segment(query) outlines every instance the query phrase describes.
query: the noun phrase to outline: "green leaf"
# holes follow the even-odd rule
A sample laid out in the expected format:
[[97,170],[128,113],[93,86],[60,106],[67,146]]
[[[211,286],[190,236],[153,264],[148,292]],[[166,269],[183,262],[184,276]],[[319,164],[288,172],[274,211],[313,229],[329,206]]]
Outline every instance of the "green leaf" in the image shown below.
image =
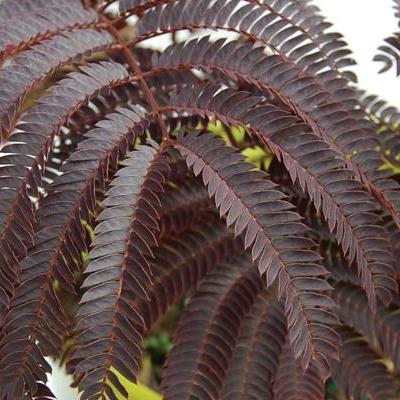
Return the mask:
[[[128,400],[162,400],[161,395],[153,390],[142,384],[135,384],[129,381],[116,371],[115,371],[122,385],[124,386],[128,393]],[[123,396],[113,387],[114,392],[119,400],[125,400],[127,399]]]

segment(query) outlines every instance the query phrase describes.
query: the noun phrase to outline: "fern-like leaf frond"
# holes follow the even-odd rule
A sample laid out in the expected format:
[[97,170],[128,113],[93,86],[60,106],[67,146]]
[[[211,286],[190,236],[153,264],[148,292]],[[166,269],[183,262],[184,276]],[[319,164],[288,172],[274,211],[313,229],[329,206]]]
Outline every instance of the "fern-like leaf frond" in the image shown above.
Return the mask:
[[394,363],[396,370],[400,368],[400,336],[399,332],[400,324],[400,318],[397,307],[384,308],[381,304],[374,315],[365,307],[367,302],[365,296],[360,289],[353,285],[343,283],[336,286],[333,296],[338,304],[339,308],[339,314],[344,323],[366,337],[367,337],[372,346],[379,349]]
[[[174,304],[180,299],[192,288],[196,286],[203,278],[219,264],[226,261],[239,251],[237,250],[242,247],[240,241],[234,238],[232,232],[226,229],[224,224],[212,217],[210,222],[196,229],[187,230],[181,235],[174,239],[165,240],[160,243],[160,247],[154,252],[155,258],[150,265],[154,274],[152,287],[149,292],[149,300],[139,299],[138,306],[148,329]],[[180,249],[178,253],[173,249]]]
[[[164,377],[154,368],[156,383],[166,400],[274,400],[324,400],[327,379],[336,380],[342,392],[353,398],[394,399],[394,379],[400,369],[399,312],[400,255],[399,112],[376,97],[364,95],[356,86],[352,55],[343,37],[334,31],[311,0],[0,0],[0,400],[55,400],[47,384],[52,357],[61,359],[84,400],[116,400],[130,395],[124,381],[141,380],[142,349],[153,359],[153,333],[160,326],[174,329],[176,314],[182,312],[166,362]],[[378,60],[400,66],[398,33],[386,41]],[[162,36],[170,45],[157,50],[152,44]],[[396,17],[400,17],[400,0],[396,0]]]
[[2,296],[2,301],[6,306],[12,293],[12,286],[18,282],[18,261],[26,255],[27,248],[33,245],[33,234],[35,221],[34,204],[30,196],[37,197],[47,159],[55,137],[59,132],[61,127],[76,110],[88,103],[91,97],[95,97],[100,92],[108,93],[113,82],[124,80],[127,75],[127,71],[122,65],[112,62],[103,62],[98,64],[90,64],[82,68],[86,73],[75,72],[52,88],[51,93],[43,97],[40,102],[29,110],[24,116],[23,122],[18,125],[19,129],[10,136],[10,142],[3,147],[2,151],[10,154],[0,157],[0,177],[2,202],[0,206],[1,222],[0,230],[1,262],[1,272],[7,279],[0,284],[6,296]]
[[19,2],[11,1],[2,2],[1,6],[2,14],[0,34],[0,64],[3,59],[20,50],[28,48],[44,39],[49,38],[63,31],[70,31],[77,28],[82,27],[94,26],[98,19],[97,13],[92,9],[88,10],[83,7],[81,1],[77,0],[73,0],[66,2],[60,2],[52,0],[48,2],[40,0],[36,2],[28,1]]
[[279,357],[279,363],[273,387],[274,399],[279,400],[286,400],[286,399],[301,400],[307,399],[314,400],[324,400],[325,396],[324,395],[325,390],[324,383],[320,378],[318,370],[312,365],[305,371],[303,371],[296,361],[292,349],[287,341]]
[[162,208],[160,216],[161,236],[165,234],[172,235],[181,233],[190,226],[197,222],[201,222],[205,215],[213,206],[208,196],[207,191],[202,183],[192,179],[186,179],[178,183],[178,187],[173,187],[167,188],[165,194],[161,198]]
[[[221,216],[226,216],[227,226],[234,225],[236,235],[245,234],[245,248],[251,248],[253,260],[257,260],[260,274],[265,274],[268,287],[277,279],[279,297],[285,297],[285,305],[291,341],[296,351],[296,358],[301,358],[301,363],[306,370],[312,360],[319,365],[323,374],[329,373],[329,357],[337,358],[335,350],[336,334],[329,326],[323,324],[324,314],[335,305],[324,293],[331,288],[322,277],[327,273],[320,263],[320,257],[313,251],[314,243],[304,236],[307,229],[301,222],[300,216],[294,212],[293,207],[276,185],[267,179],[267,175],[259,171],[252,171],[253,165],[244,162],[243,156],[226,146],[223,141],[208,134],[194,134],[181,135],[176,146],[186,158],[188,166],[192,168],[196,176],[202,173],[202,178],[208,189],[209,195],[214,197]],[[324,337],[324,341],[319,340]]]
[[228,371],[221,397],[225,400],[240,400],[246,398],[257,400],[273,400],[272,386],[278,369],[280,355],[287,335],[286,322],[283,305],[272,298],[272,294],[263,292],[259,295],[242,325],[241,332]]
[[0,83],[2,90],[2,94],[0,104],[0,117],[1,129],[0,133],[3,142],[7,139],[15,124],[15,118],[26,93],[31,90],[52,73],[64,65],[70,65],[76,62],[81,62],[83,57],[87,57],[93,52],[102,50],[113,42],[112,36],[106,31],[98,31],[88,29],[69,32],[41,42],[40,44],[14,58],[7,66],[0,70]]
[[251,44],[221,40],[211,43],[208,37],[171,47],[154,60],[154,67],[167,68],[171,66],[177,68],[201,68],[206,70],[215,69],[230,77],[241,79],[279,99],[282,103],[287,105],[298,118],[305,123],[339,155],[355,178],[361,181],[376,199],[398,220],[400,205],[400,195],[394,189],[399,187],[396,181],[384,179],[385,175],[376,171],[382,164],[381,157],[375,148],[380,146],[380,142],[371,123],[367,121],[363,112],[353,108],[358,102],[357,93],[346,87],[337,88],[335,79],[332,91],[326,82],[323,86],[312,76],[302,77],[298,66],[288,65],[276,55],[266,56],[263,51],[263,47],[252,46]]
[[[300,2],[293,2],[288,8],[286,3],[281,3],[271,0],[247,0],[243,1],[235,0],[220,1],[210,4],[209,0],[190,1],[168,1],[143,2],[129,1],[122,3],[120,11],[125,12],[130,8],[130,13],[141,13],[145,11],[137,25],[138,29],[139,40],[162,33],[188,29],[211,28],[218,29],[225,29],[245,35],[250,40],[262,43],[273,52],[279,54],[293,64],[297,63],[314,73],[320,72],[328,64],[335,72],[354,63],[348,56],[351,52],[346,48],[347,44],[341,39],[341,35],[324,32],[330,25],[320,15],[316,15],[316,7]],[[356,78],[350,73],[344,74],[352,79]],[[168,3],[167,7],[162,5]]]
[[[34,364],[24,365],[27,359],[44,362],[36,353],[57,354],[61,345],[60,338],[65,328],[64,313],[59,303],[52,280],[56,280],[62,289],[74,293],[77,280],[76,276],[82,268],[82,252],[86,251],[88,244],[82,220],[89,224],[96,207],[95,185],[104,186],[110,170],[115,169],[119,159],[124,158],[128,146],[133,144],[136,134],[144,131],[139,114],[129,110],[120,110],[120,113],[111,114],[108,121],[103,121],[103,127],[96,128],[87,134],[87,139],[80,143],[76,152],[72,153],[62,169],[63,174],[56,178],[50,186],[46,197],[39,203],[40,207],[36,214],[36,232],[34,236],[34,244],[21,264],[20,283],[11,301],[9,312],[6,316],[3,331],[4,336],[0,343],[0,352],[4,357],[0,363],[0,368],[6,367],[8,357],[14,357],[14,364],[18,369],[13,377],[17,379],[24,379],[26,385],[30,385],[27,368],[34,370]],[[31,352],[37,338],[40,338],[40,351]],[[36,389],[29,387],[29,392],[34,394]],[[36,368],[40,370],[40,363]]]
[[[317,209],[321,208],[331,232],[335,235],[345,254],[349,256],[350,264],[356,259],[358,272],[369,299],[372,309],[376,308],[376,293],[387,303],[392,299],[392,293],[397,291],[392,255],[386,233],[381,224],[373,198],[364,190],[360,183],[352,179],[351,173],[346,168],[339,156],[315,135],[307,131],[305,127],[287,113],[267,104],[256,106],[260,99],[245,92],[235,92],[229,89],[223,90],[217,85],[206,85],[184,90],[171,100],[173,110],[187,110],[201,115],[214,116],[230,125],[240,124],[250,133],[260,138],[285,165],[293,182],[298,180],[302,189],[309,194]],[[378,253],[366,251],[363,244],[366,240]]]
[[373,400],[379,400],[384,399],[393,400],[396,398],[395,393],[394,381],[386,367],[379,357],[362,338],[350,330],[342,329],[341,332],[342,339],[341,356],[341,362],[334,375],[334,378],[343,389],[346,394],[352,397],[361,399],[367,397]]
[[168,171],[167,159],[162,149],[142,145],[121,163],[125,166],[118,171],[103,203],[104,209],[97,218],[98,224],[95,229],[94,247],[89,254],[90,262],[86,270],[89,274],[81,286],[87,289],[81,300],[78,314],[77,335],[75,342],[78,347],[72,355],[72,362],[76,364],[75,370],[77,374],[82,374],[79,384],[83,399],[111,395],[110,381],[125,394],[112,367],[131,380],[135,380],[139,367],[141,339],[144,331],[144,323],[139,311],[134,305],[134,301],[140,298],[147,298],[151,282],[151,272],[148,258],[154,256],[151,248],[157,244],[157,238],[160,203],[158,194],[164,191],[163,187]]
[[257,270],[246,257],[236,257],[229,263],[218,266],[201,285],[188,306],[186,314],[182,316],[175,334],[174,347],[168,357],[162,387],[162,391],[167,399],[177,399],[191,397],[210,400],[218,398],[233,352],[243,318],[250,308],[263,285]]

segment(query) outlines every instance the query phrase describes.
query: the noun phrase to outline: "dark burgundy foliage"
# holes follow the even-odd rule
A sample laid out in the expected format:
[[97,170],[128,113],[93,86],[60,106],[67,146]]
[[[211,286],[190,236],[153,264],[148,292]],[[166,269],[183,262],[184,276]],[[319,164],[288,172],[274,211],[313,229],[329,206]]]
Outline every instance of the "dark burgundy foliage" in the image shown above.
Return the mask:
[[[400,371],[400,324],[398,284],[400,275],[400,193],[396,175],[400,167],[400,113],[385,102],[361,92],[349,67],[354,63],[347,45],[309,0],[4,0],[0,7],[0,400],[54,399],[45,382],[51,369],[45,357],[63,358],[84,400],[116,399],[115,389],[127,396],[118,374],[135,381],[141,366],[143,340],[154,325],[181,299],[189,300],[177,328],[160,387],[165,400],[266,400],[324,400],[327,379],[334,380],[344,393],[357,399],[394,400],[397,375]],[[378,58],[388,70],[394,57],[399,69],[399,35],[389,38]],[[266,169],[247,161],[242,150],[259,145],[273,161]],[[172,42],[164,51],[152,50],[146,40],[163,35]],[[217,40],[210,30],[199,36],[204,28],[227,34]]]

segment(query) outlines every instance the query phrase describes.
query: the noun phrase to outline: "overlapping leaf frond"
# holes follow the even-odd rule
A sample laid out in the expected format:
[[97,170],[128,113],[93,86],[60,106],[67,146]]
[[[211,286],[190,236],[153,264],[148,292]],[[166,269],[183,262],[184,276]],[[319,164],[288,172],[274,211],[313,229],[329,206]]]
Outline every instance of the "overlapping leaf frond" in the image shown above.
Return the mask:
[[[223,141],[208,134],[201,135],[194,133],[185,136],[181,135],[176,146],[186,158],[188,166],[192,167],[195,175],[202,174],[202,178],[208,189],[209,195],[214,197],[221,216],[226,215],[227,226],[234,225],[235,235],[245,234],[244,246],[251,249],[253,261],[258,260],[258,267],[260,274],[265,274],[268,287],[278,279],[278,296],[284,298],[291,342],[296,350],[296,358],[300,358],[304,368],[308,367],[311,360],[319,365],[322,373],[329,374],[329,358],[336,358],[335,348],[336,342],[335,334],[329,324],[324,325],[324,315],[332,310],[333,304],[326,293],[331,287],[322,279],[327,272],[320,263],[320,256],[313,251],[313,242],[305,237],[306,228],[301,222],[300,216],[294,212],[293,207],[275,184],[268,180],[267,175],[259,171],[252,171],[253,165],[244,162],[244,158],[233,149],[226,147]],[[290,318],[295,314],[304,321],[300,324]],[[328,337],[323,342],[320,337]],[[316,305],[322,307],[317,310]]]
[[[271,0],[248,0],[241,2],[237,0],[231,0],[210,2],[206,0],[194,1],[181,1],[129,2],[121,2],[120,11],[125,12],[137,12],[148,9],[141,18],[137,25],[139,40],[162,33],[185,29],[204,28],[210,27],[214,28],[225,29],[246,35],[252,40],[263,42],[271,50],[284,56],[293,63],[297,62],[318,72],[328,65],[335,71],[353,64],[353,60],[347,57],[350,53],[345,42],[341,39],[341,35],[325,32],[330,25],[319,15],[316,7],[303,2],[294,2],[288,3]],[[348,72],[349,77],[354,78],[352,74]],[[162,5],[167,2],[167,6]]]
[[225,380],[221,398],[225,400],[231,399],[233,400],[246,398],[257,399],[273,399],[273,384],[278,368],[280,355],[286,338],[287,331],[283,305],[275,300],[271,293],[262,292],[256,300],[253,307],[242,324],[241,332]]
[[[56,178],[47,189],[47,195],[39,204],[39,208],[35,215],[35,226],[34,245],[28,253],[28,257],[20,264],[21,270],[19,278],[20,283],[12,299],[3,330],[3,337],[0,343],[0,351],[3,357],[1,367],[6,367],[7,357],[25,344],[28,355],[31,351],[29,347],[35,346],[36,337],[46,337],[42,350],[44,354],[56,354],[61,345],[60,340],[65,327],[61,308],[53,286],[55,280],[62,289],[74,293],[78,275],[83,262],[81,253],[87,250],[89,244],[82,221],[91,224],[96,207],[96,199],[95,186],[104,187],[109,175],[116,169],[118,160],[123,159],[127,151],[134,141],[137,134],[142,134],[146,121],[141,120],[140,111],[122,109],[117,113],[113,113],[98,127],[86,134],[86,139],[79,144],[77,150],[72,153],[61,169],[62,174]],[[14,357],[14,365],[20,365],[19,377],[15,370],[13,378],[25,380],[25,384],[29,384],[24,368],[35,369],[34,364],[23,365],[26,361]],[[38,356],[34,352],[28,356],[35,362]],[[30,393],[36,393],[36,388],[30,388]]]
[[[159,387],[166,400],[263,399],[324,399],[326,378],[335,379],[343,391],[358,400],[367,395],[380,400],[393,398],[393,374],[399,373],[400,194],[397,173],[399,112],[375,97],[360,95],[351,66],[355,63],[346,43],[309,0],[2,0],[0,7],[0,400],[54,399],[46,384],[51,369],[46,356],[63,356],[83,400],[113,399],[128,395],[120,377],[135,381],[141,366],[143,339],[173,306],[185,305]],[[391,38],[378,59],[385,62],[386,68],[399,60],[397,38]],[[157,51],[148,40],[163,35],[173,44]],[[269,161],[251,163],[253,150]]]
[[399,333],[400,319],[397,307],[393,306],[389,308],[379,307],[376,314],[372,315],[366,307],[366,302],[365,295],[356,287],[348,284],[342,285],[335,287],[334,297],[338,304],[340,311],[339,313],[341,318],[346,324],[365,336],[374,348],[378,348],[383,353],[394,363],[396,370],[400,367],[400,337]]
[[174,235],[182,232],[196,221],[201,222],[212,208],[212,203],[209,198],[206,188],[199,181],[189,178],[180,182],[178,187],[171,187],[167,189],[165,195],[161,197],[162,207],[160,216],[161,226],[161,237],[166,233]]
[[[382,173],[378,174],[376,170],[382,163],[378,151],[373,149],[381,143],[362,111],[353,107],[358,101],[356,93],[345,85],[346,80],[334,79],[331,90],[329,83],[320,84],[313,75],[301,76],[301,67],[288,65],[276,55],[266,56],[263,51],[263,47],[222,40],[211,43],[207,38],[190,42],[185,46],[179,44],[176,48],[168,49],[154,61],[155,67],[166,68],[164,67],[217,69],[228,75],[245,81],[269,93],[288,106],[297,117],[305,123],[333,149],[345,161],[348,168],[391,213],[397,222],[399,211],[399,193],[392,190],[399,185],[392,180],[382,179]],[[345,156],[351,154],[351,159]],[[199,50],[194,52],[194,47]]]
[[0,21],[1,19],[0,42],[0,61],[5,57],[19,50],[28,48],[44,39],[55,35],[64,31],[69,31],[75,28],[94,25],[98,18],[97,13],[93,10],[85,9],[79,0],[73,0],[61,3],[55,0],[45,1],[41,0],[32,2],[24,0],[20,2],[9,0],[2,2]]
[[[307,234],[318,243],[318,250],[323,259],[323,264],[330,274],[329,279],[335,282],[346,282],[351,283],[360,289],[362,286],[360,279],[357,273],[343,253],[339,245],[332,240],[332,236],[321,212],[316,210],[314,203],[306,196],[299,186],[293,183],[289,176],[289,172],[285,170],[284,165],[276,160],[271,163],[269,171],[272,180],[278,184],[296,206],[304,221],[311,229]],[[392,227],[396,233],[397,231],[392,220],[390,227]],[[397,295],[391,299],[397,298]],[[393,250],[396,248],[392,245]]]
[[[98,31],[87,29],[69,32],[58,36],[52,39],[44,41],[34,47],[30,50],[22,53],[16,57],[6,66],[0,72],[0,83],[2,90],[2,95],[0,107],[1,136],[3,140],[7,138],[9,132],[13,127],[15,123],[15,114],[20,109],[20,105],[27,91],[32,89],[39,84],[41,80],[49,75],[52,71],[65,65],[71,65],[75,61],[81,62],[83,57],[87,57],[93,52],[102,50],[113,42],[112,36],[106,31]],[[27,71],[26,64],[29,63],[30,67]]]
[[386,167],[392,169],[396,175],[399,173],[400,138],[399,126],[400,124],[400,111],[395,107],[391,106],[385,101],[374,95],[364,95],[360,99],[367,110],[371,119],[375,124],[382,143],[381,152],[386,162]]
[[160,203],[157,193],[162,192],[168,170],[167,160],[161,148],[153,148],[149,146],[141,146],[122,162],[124,167],[117,172],[103,203],[104,210],[98,215],[93,248],[89,254],[90,262],[86,270],[89,274],[81,286],[87,289],[80,302],[77,327],[79,333],[76,339],[77,348],[72,355],[72,362],[76,363],[75,373],[83,375],[79,384],[83,398],[101,397],[112,392],[109,382],[121,387],[111,366],[115,366],[119,372],[133,381],[139,367],[137,361],[140,357],[140,340],[143,330],[143,319],[134,303],[135,299],[148,298],[151,281],[151,272],[148,258],[153,256],[151,248],[157,245],[158,217]]
[[35,220],[34,209],[35,205],[29,196],[38,196],[46,161],[50,151],[54,138],[59,132],[62,125],[68,121],[69,116],[89,101],[90,97],[102,91],[106,93],[110,90],[108,85],[127,77],[127,72],[122,65],[111,62],[103,62],[82,67],[85,73],[75,72],[52,88],[52,92],[41,98],[40,103],[31,108],[24,116],[16,131],[9,137],[9,141],[1,150],[8,155],[1,157],[0,179],[2,183],[1,191],[2,201],[0,208],[2,223],[0,234],[0,240],[2,251],[1,256],[2,260],[1,270],[6,279],[1,283],[2,293],[2,304],[7,305],[8,299],[12,292],[12,287],[18,280],[18,260],[26,254],[26,249],[33,245],[33,236]]
[[342,329],[341,334],[343,343],[341,349],[341,362],[334,376],[347,394],[355,398],[363,398],[368,397],[374,400],[385,399],[395,399],[395,389],[393,380],[385,365],[379,357],[368,345],[362,338],[350,330]]
[[[217,265],[231,258],[241,247],[241,243],[234,239],[232,232],[226,230],[224,224],[212,217],[210,222],[203,227],[201,225],[197,230],[189,229],[175,239],[162,242],[155,253],[155,258],[151,263],[151,269],[154,274],[152,287],[149,293],[149,300],[139,299],[138,304],[148,329],[173,305],[179,301],[186,293],[194,287]],[[179,248],[179,254],[175,250]]]
[[[386,303],[390,301],[392,291],[396,292],[397,288],[390,245],[381,226],[374,201],[358,182],[352,179],[350,171],[346,170],[340,157],[322,141],[294,118],[274,106],[267,104],[254,105],[262,100],[245,92],[237,93],[229,89],[219,91],[220,86],[196,86],[191,90],[186,89],[171,101],[173,108],[193,111],[200,114],[212,115],[229,124],[240,124],[259,137],[285,165],[293,181],[298,181],[303,189],[312,199],[317,209],[321,208],[330,229],[348,256],[351,264],[356,259],[359,274],[370,301],[371,307],[375,309],[375,298],[377,293]],[[365,241],[370,242],[368,252],[362,248]],[[378,253],[369,252],[373,247]],[[193,102],[192,98],[197,98],[198,102]]]
[[182,317],[176,332],[174,341],[175,347],[171,352],[166,362],[166,369],[162,389],[166,398],[173,399],[196,397],[209,400],[218,398],[237,339],[242,321],[263,286],[256,267],[245,257],[235,259],[229,264],[222,264],[213,271],[202,284],[188,306],[186,312]]
[[280,355],[279,360],[279,364],[273,387],[274,398],[278,400],[291,399],[299,400],[303,399],[322,400],[324,399],[324,383],[320,378],[318,371],[312,364],[306,371],[303,371],[296,361],[291,347],[287,341]]

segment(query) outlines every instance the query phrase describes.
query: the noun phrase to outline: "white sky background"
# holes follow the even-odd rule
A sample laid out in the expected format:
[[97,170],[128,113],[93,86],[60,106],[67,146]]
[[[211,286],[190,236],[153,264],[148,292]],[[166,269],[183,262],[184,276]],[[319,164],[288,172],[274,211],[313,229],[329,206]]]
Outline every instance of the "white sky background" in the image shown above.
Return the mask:
[[338,32],[342,33],[354,54],[357,65],[354,69],[359,79],[359,87],[371,94],[376,94],[388,101],[393,105],[400,108],[400,77],[396,79],[395,66],[385,73],[381,74],[377,74],[382,64],[372,61],[379,45],[383,44],[383,39],[389,36],[398,29],[397,23],[394,13],[392,0],[314,0],[314,3],[320,7],[322,14],[326,16],[330,22],[334,24],[333,29]]
[[[384,74],[377,74],[381,64],[372,61],[379,45],[383,44],[383,39],[398,29],[394,13],[392,0],[314,0],[315,4],[321,8],[321,12],[334,24],[333,30],[342,33],[353,52],[358,65],[354,69],[358,76],[360,88],[366,90],[371,94],[376,94],[388,101],[393,105],[400,108],[400,77],[396,79],[394,67]],[[77,399],[76,391],[68,388],[69,380],[56,368],[56,370],[49,382],[52,389],[58,400],[73,400]]]

